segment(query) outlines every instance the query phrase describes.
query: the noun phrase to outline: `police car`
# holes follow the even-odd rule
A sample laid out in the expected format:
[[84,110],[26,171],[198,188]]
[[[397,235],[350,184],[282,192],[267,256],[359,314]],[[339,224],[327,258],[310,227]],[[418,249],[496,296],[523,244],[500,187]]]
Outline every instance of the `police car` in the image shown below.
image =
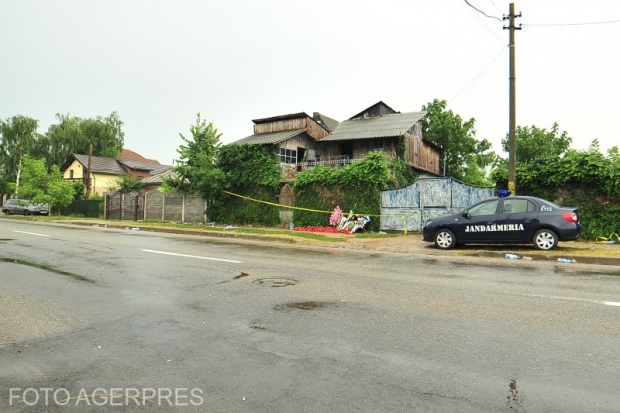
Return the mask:
[[476,204],[457,214],[432,218],[425,225],[423,229],[423,241],[434,242],[439,249],[450,249],[460,244],[533,244],[535,248],[542,250],[550,250],[556,247],[559,241],[577,240],[581,235],[581,226],[577,209],[562,207],[548,201],[539,198],[526,196],[512,196],[506,197],[489,198]]

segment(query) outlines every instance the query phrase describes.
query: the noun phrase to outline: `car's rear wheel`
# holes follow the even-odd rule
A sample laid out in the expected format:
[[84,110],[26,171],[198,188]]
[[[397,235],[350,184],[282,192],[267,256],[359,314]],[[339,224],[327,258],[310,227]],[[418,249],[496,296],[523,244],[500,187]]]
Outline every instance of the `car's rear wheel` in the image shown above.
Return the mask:
[[547,229],[541,229],[534,234],[533,240],[533,244],[536,249],[543,250],[550,250],[556,248],[558,243],[558,238],[554,231]]
[[9,215],[10,213],[10,211],[8,209],[4,209],[3,212],[4,214]]
[[24,209],[24,214],[25,216],[29,216],[30,214],[30,212],[27,208],[25,211]]
[[451,230],[447,229],[441,229],[436,232],[434,238],[434,242],[437,247],[441,249],[451,249],[455,247],[457,243],[455,234]]

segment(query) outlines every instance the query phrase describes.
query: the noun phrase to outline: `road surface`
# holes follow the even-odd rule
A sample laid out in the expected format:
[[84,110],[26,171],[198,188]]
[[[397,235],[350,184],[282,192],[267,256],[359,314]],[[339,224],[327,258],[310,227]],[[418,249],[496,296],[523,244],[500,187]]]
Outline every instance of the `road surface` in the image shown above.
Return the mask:
[[17,412],[105,411],[282,412],[620,412],[620,277],[608,275],[609,267],[502,260],[290,247],[271,242],[224,242],[200,237],[95,228],[53,226],[1,220],[0,229],[0,411]]

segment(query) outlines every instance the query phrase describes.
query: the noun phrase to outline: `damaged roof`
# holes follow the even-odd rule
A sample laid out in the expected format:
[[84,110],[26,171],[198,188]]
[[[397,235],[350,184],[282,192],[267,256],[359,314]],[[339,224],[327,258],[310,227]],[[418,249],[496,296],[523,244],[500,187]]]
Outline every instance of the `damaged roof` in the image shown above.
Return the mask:
[[328,132],[333,132],[339,124],[340,123],[336,120],[318,112],[313,113],[313,119],[320,125],[324,127]]
[[341,122],[333,132],[321,141],[336,141],[393,137],[403,136],[418,122],[424,118],[426,112],[409,112],[407,113],[396,113],[377,117],[352,119]]
[[255,134],[239,140],[232,143],[234,144],[275,144],[296,136],[302,133],[305,133],[306,129],[297,129],[293,130],[280,131],[269,133]]
[[256,124],[269,123],[275,121],[287,120],[292,119],[297,119],[302,118],[309,117],[305,112],[301,112],[299,113],[281,115],[270,117],[257,119],[253,119],[252,122]]

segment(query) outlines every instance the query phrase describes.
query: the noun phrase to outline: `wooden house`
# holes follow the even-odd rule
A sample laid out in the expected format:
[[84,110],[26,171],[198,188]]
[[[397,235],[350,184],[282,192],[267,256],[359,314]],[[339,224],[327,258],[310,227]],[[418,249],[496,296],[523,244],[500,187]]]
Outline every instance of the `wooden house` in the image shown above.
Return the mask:
[[379,102],[346,120],[340,123],[330,135],[321,140],[318,153],[329,159],[340,157],[345,161],[356,161],[364,158],[370,151],[383,151],[389,157],[402,156],[412,168],[433,175],[440,175],[439,164],[442,149],[433,143],[422,139],[422,121],[426,112],[411,112],[403,113],[395,111],[383,102]]
[[338,122],[316,112],[312,118],[304,112],[253,120],[254,126],[254,134],[238,141],[233,144],[246,144],[273,145],[277,152],[282,172],[282,182],[290,182],[294,180],[298,171],[306,170],[309,159],[316,159],[317,143],[329,135],[333,128],[337,126]]
[[362,160],[371,151],[384,151],[388,157],[402,156],[414,168],[421,172],[436,176],[440,175],[439,164],[441,149],[436,144],[422,140],[422,122],[425,112],[415,112],[401,113],[394,110],[383,102],[379,102],[341,123],[317,112],[311,117],[304,112],[254,120],[254,134],[232,144],[269,144],[274,146],[279,158],[283,183],[294,181],[298,172],[320,165],[336,167]]

